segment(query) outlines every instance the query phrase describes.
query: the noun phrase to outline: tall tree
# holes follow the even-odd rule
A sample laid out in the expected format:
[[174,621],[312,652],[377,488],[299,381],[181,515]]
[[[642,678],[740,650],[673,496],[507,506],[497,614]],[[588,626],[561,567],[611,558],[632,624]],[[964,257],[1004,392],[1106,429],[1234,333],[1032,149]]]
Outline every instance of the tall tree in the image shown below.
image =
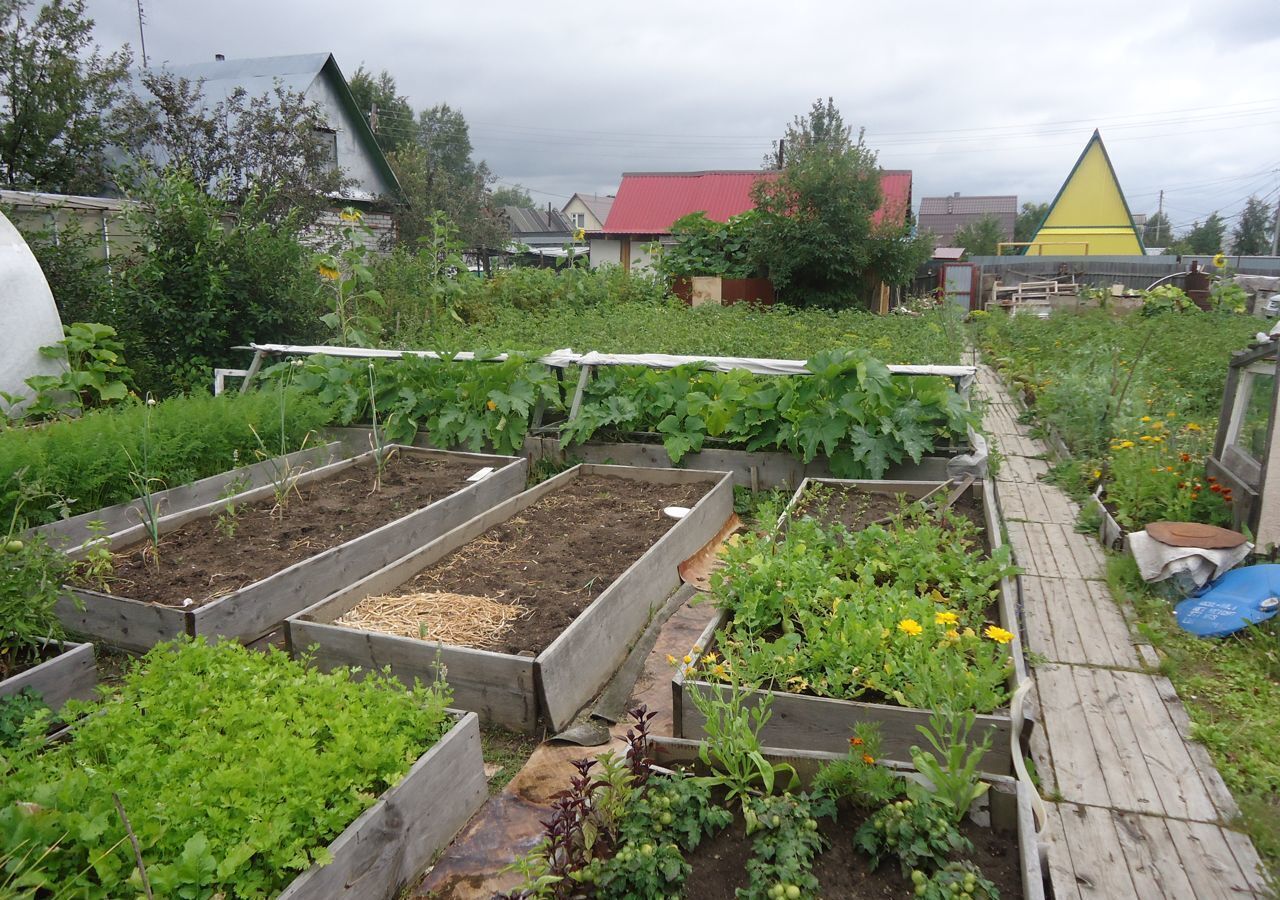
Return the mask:
[[266,95],[249,95],[242,87],[212,106],[204,99],[203,85],[158,69],[141,73],[140,80],[152,99],[131,96],[122,104],[117,117],[126,125],[126,146],[134,156],[124,175],[136,185],[158,172],[184,171],[205,191],[222,200],[240,204],[251,191],[272,195],[271,215],[279,216],[291,211],[308,224],[332,203],[326,195],[338,193],[351,182],[338,168],[332,134],[319,106],[278,85]]
[[361,65],[348,82],[361,114],[369,121],[377,143],[384,153],[390,153],[414,141],[418,130],[413,109],[405,96],[399,94],[394,79],[385,69],[375,76]]
[[1027,242],[1031,241],[1049,210],[1049,203],[1023,203],[1015,221],[1014,242]]
[[505,206],[513,206],[525,209],[533,209],[536,205],[527,189],[518,184],[508,186],[501,186],[492,191],[489,202],[492,207],[499,209]]
[[[833,101],[816,101],[806,115],[796,117],[781,139],[784,167],[776,178],[760,178],[752,193],[759,216],[759,227],[752,230],[756,254],[784,298],[793,303],[835,305],[851,303],[877,278],[896,284],[910,277],[928,252],[928,238],[911,238],[908,225],[889,211],[881,225],[872,221],[883,200],[876,156],[859,137],[856,142]],[[765,157],[766,170],[776,164],[776,152]]]
[[1143,242],[1146,247],[1169,247],[1174,239],[1172,223],[1166,213],[1158,212],[1148,217],[1143,230]]
[[417,141],[392,153],[388,158],[401,184],[405,197],[397,215],[401,239],[412,245],[428,233],[430,215],[436,211],[443,211],[457,228],[464,246],[482,256],[504,248],[509,238],[509,227],[495,212],[488,199],[488,186],[495,179],[485,162],[473,160],[468,126],[462,113],[446,104],[440,104],[420,113]]
[[0,0],[0,178],[7,187],[33,188],[57,192],[97,193],[106,179],[105,150],[112,140],[112,128],[102,115],[118,98],[131,58],[127,47],[104,56],[92,39],[93,21],[86,16],[84,0],[50,0],[32,14],[30,0]]
[[1236,255],[1265,255],[1271,253],[1271,229],[1273,222],[1270,205],[1255,196],[1250,196],[1233,233],[1232,253]]
[[1192,228],[1182,239],[1185,248],[1184,252],[1196,255],[1213,255],[1225,249],[1225,238],[1226,224],[1216,211],[1203,223],[1195,222]]
[[954,238],[954,246],[965,247],[968,256],[988,256],[997,254],[998,245],[1003,239],[1003,231],[999,220],[994,214],[986,214],[980,218],[957,229]]

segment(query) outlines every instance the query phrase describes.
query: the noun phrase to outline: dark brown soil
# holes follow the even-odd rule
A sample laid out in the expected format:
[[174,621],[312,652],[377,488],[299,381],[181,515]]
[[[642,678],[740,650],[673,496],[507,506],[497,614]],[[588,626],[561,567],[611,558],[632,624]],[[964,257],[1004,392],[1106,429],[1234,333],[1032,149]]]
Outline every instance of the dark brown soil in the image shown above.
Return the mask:
[[[870,492],[843,485],[821,485],[805,495],[799,508],[799,515],[814,518],[827,525],[841,523],[852,531],[860,530],[881,519],[898,513],[904,503],[909,503],[911,498],[903,495]],[[966,518],[977,526],[982,535],[987,531],[982,507],[970,492],[966,492],[951,507],[952,511]],[[945,502],[947,491],[935,495],[930,501]]]
[[193,521],[162,537],[159,549],[159,569],[153,564],[149,542],[135,544],[117,554],[110,591],[118,596],[176,606],[191,598],[188,608],[201,606],[402,517],[464,487],[466,478],[478,470],[476,463],[401,452],[388,461],[380,488],[374,491],[376,471],[372,461],[351,466],[326,479],[301,486],[278,511],[274,497],[236,508],[233,537],[228,537],[214,516]]
[[530,611],[513,628],[479,648],[513,654],[540,653],[590,604],[675,523],[661,512],[667,506],[691,507],[708,491],[710,483],[660,485],[601,475],[588,475],[577,478],[482,535],[405,584],[398,593],[437,591],[483,597],[524,606]]
[[[837,819],[820,818],[819,830],[830,846],[815,860],[813,871],[820,884],[819,896],[828,900],[859,900],[863,898],[907,898],[913,896],[912,884],[893,859],[884,861],[878,869],[872,870],[867,856],[853,846],[853,836],[867,815],[865,811],[842,805]],[[719,834],[704,841],[687,859],[694,869],[684,886],[684,895],[702,900],[733,900],[737,888],[746,887],[749,882],[746,865],[752,854],[752,843],[739,815],[732,825]],[[975,851],[967,856],[998,888],[1002,900],[1017,900],[1023,896],[1016,836],[995,832],[966,822],[961,831],[974,843]]]

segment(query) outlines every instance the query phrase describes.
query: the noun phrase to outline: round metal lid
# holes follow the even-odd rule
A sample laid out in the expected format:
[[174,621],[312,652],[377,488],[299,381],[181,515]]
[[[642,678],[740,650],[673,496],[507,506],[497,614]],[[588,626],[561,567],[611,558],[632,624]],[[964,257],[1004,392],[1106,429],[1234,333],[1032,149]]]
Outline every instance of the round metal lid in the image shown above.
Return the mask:
[[1246,542],[1246,538],[1243,534],[1223,528],[1195,522],[1157,522],[1146,525],[1145,529],[1152,538],[1167,545],[1179,547],[1192,547],[1206,549],[1224,549],[1236,547]]

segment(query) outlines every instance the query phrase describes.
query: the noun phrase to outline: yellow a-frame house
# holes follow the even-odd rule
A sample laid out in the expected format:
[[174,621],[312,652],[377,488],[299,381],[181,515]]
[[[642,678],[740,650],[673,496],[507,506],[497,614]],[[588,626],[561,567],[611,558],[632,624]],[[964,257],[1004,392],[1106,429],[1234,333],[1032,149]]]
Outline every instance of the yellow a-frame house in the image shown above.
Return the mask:
[[1131,214],[1099,132],[1095,131],[1051,205],[1039,229],[1026,248],[1026,255],[1145,255],[1142,240]]

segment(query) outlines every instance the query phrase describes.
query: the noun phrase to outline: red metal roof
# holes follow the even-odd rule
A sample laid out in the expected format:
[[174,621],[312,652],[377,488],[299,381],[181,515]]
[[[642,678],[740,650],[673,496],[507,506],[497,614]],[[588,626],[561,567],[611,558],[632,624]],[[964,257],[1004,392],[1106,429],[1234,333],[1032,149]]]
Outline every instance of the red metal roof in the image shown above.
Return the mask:
[[[711,219],[720,222],[753,208],[751,190],[759,178],[777,178],[777,172],[757,170],[656,173],[624,173],[611,210],[601,234],[666,234],[676,219],[701,210]],[[878,224],[887,217],[896,222],[903,222],[911,205],[911,172],[907,170],[887,170],[882,173],[881,185],[885,200],[872,219]]]

